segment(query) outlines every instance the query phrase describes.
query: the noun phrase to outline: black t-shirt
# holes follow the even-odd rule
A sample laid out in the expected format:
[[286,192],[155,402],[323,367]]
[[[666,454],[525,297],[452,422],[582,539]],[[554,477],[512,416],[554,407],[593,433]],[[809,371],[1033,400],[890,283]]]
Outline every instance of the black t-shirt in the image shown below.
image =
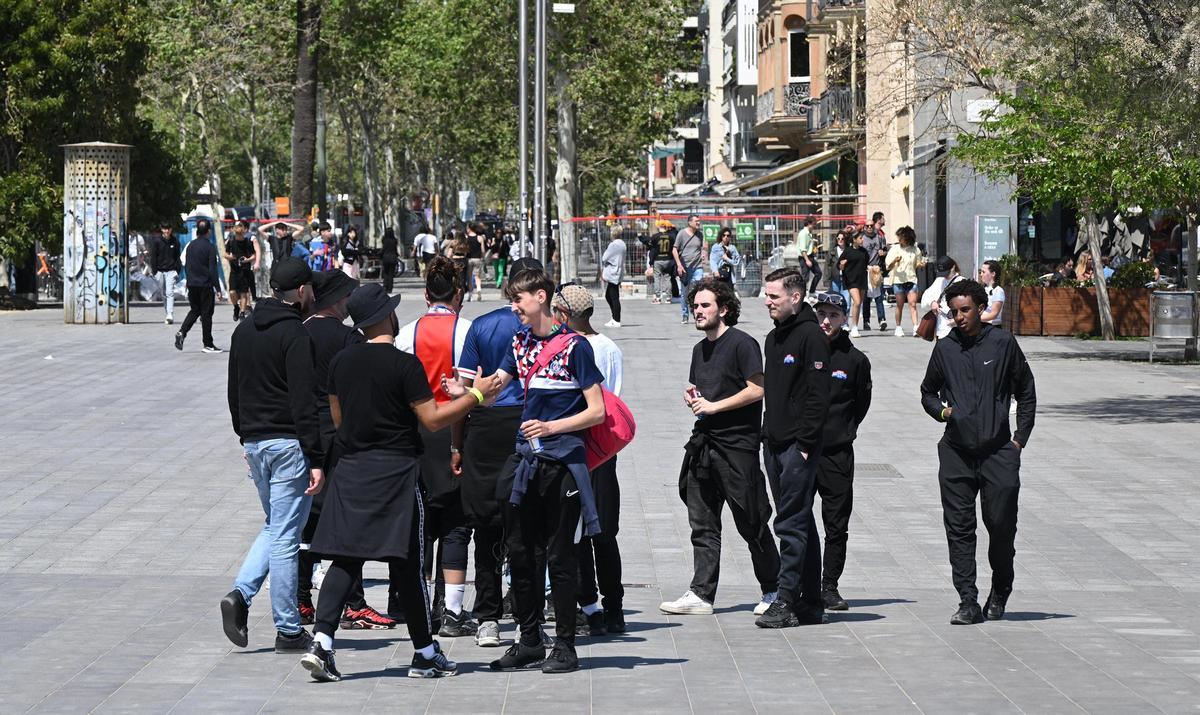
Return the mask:
[[363,343],[348,347],[334,356],[329,368],[328,391],[337,396],[342,416],[338,437],[345,455],[372,449],[384,449],[418,456],[423,449],[418,430],[418,421],[410,405],[433,397],[420,361],[390,344]]
[[663,261],[672,259],[672,249],[674,245],[674,235],[666,231],[661,231],[653,236],[651,240],[651,249],[654,254],[653,260],[658,261]]
[[[689,380],[706,400],[711,402],[731,397],[745,388],[750,377],[764,374],[761,350],[757,340],[737,328],[729,328],[716,341],[702,340],[693,348]],[[703,417],[696,421],[696,429],[709,433],[730,447],[754,451],[758,447],[761,423],[762,403],[758,401],[737,409]]]
[[304,326],[312,341],[314,354],[314,365],[318,395],[318,408],[326,413],[329,409],[328,396],[328,379],[331,362],[336,355],[348,346],[362,343],[366,341],[361,333],[335,318],[321,317],[312,317],[305,321]]
[[473,259],[481,258],[483,254],[483,247],[481,243],[483,236],[478,235],[467,235],[468,247],[467,257]]
[[233,260],[231,262],[235,268],[252,268],[255,250],[252,241],[246,238],[240,240],[235,237],[231,237],[226,241],[225,248],[225,252],[233,256]]
[[868,254],[862,247],[847,247],[842,255],[841,259],[845,261],[845,266],[842,270],[842,282],[847,287],[866,287],[867,277]]

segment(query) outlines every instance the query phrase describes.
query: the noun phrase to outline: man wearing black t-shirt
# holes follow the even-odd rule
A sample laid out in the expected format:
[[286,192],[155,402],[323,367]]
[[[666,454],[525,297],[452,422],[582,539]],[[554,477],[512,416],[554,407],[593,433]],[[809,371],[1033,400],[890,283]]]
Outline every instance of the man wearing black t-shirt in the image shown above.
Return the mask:
[[239,219],[234,225],[231,237],[225,242],[224,256],[230,265],[229,286],[233,308],[233,316],[235,322],[249,314],[252,291],[255,279],[255,273],[259,270],[261,257],[258,242],[247,234],[247,222]]
[[751,336],[733,327],[738,320],[741,305],[731,285],[709,277],[693,284],[687,298],[693,307],[696,328],[705,332],[705,338],[694,347],[685,402],[697,418],[686,451],[679,483],[680,496],[687,506],[694,556],[694,576],[689,590],[679,600],[661,603],[661,612],[680,615],[712,614],[719,573],[721,540],[721,511],[727,502],[739,532],[750,548],[751,561],[763,595],[754,613],[763,614],[776,597],[779,571],[779,554],[769,527],[771,512],[757,453],[763,394],[763,367],[759,345]]

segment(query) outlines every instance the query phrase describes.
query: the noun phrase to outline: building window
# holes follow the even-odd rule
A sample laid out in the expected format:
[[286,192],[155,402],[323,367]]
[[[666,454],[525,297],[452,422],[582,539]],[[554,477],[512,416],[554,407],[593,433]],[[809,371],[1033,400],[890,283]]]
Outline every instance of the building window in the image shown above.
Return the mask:
[[810,82],[810,69],[809,46],[806,33],[801,30],[789,31],[788,43],[789,47],[789,82]]
[[668,176],[668,162],[666,156],[658,158],[658,166],[657,175],[660,179]]

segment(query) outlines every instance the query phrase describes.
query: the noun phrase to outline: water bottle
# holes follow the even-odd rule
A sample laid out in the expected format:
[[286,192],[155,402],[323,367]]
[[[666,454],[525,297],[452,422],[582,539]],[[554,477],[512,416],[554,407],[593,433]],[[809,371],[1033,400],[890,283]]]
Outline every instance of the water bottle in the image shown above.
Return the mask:
[[[703,397],[699,389],[695,387],[689,389],[690,396],[694,399],[698,399]],[[698,420],[703,419],[705,415],[700,414],[694,416]]]
[[539,438],[535,437],[527,439],[533,453],[542,453],[544,450]]

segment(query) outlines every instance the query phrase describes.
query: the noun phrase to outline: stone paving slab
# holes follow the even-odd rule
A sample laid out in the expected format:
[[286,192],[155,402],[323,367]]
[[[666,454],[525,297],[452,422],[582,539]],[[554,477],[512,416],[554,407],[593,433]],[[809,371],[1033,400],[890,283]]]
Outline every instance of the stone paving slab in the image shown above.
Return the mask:
[[[875,402],[857,442],[859,473],[843,591],[852,608],[824,626],[766,632],[751,625],[757,592],[744,545],[728,519],[716,616],[665,617],[656,605],[686,590],[692,568],[686,514],[677,494],[678,465],[691,418],[680,402],[695,329],[678,324],[677,308],[626,301],[626,326],[610,333],[626,353],[625,395],[639,420],[639,438],[619,459],[628,635],[604,640],[580,639],[581,672],[561,677],[487,672],[486,662],[500,654],[465,639],[442,640],[462,670],[456,678],[427,682],[403,677],[411,652],[405,631],[339,633],[338,662],[347,679],[341,684],[313,684],[293,656],[276,656],[266,593],[252,607],[250,647],[232,648],[221,633],[218,606],[263,518],[229,424],[224,395],[226,358],[200,354],[198,333],[179,354],[157,308],[135,308],[130,326],[63,326],[56,311],[0,314],[0,413],[5,415],[0,466],[0,609],[5,625],[0,654],[0,712],[526,712],[538,708],[567,712],[1195,712],[1200,709],[1200,485],[1195,478],[1200,426],[1200,371],[1194,366],[1145,362],[1145,344],[1021,338],[1039,383],[1039,420],[1024,459],[1015,592],[1007,621],[972,627],[948,626],[954,605],[936,482],[937,426],[920,411],[917,389],[930,349],[923,341],[868,332],[859,342],[874,364]],[[761,338],[770,326],[761,305],[751,299],[741,328]],[[384,568],[368,565],[368,601],[386,603]],[[400,303],[401,319],[416,317],[423,305],[415,293]],[[228,346],[228,309],[217,311],[217,343]],[[980,589],[987,591],[986,534],[980,533]],[[469,303],[467,317],[497,305]]]

